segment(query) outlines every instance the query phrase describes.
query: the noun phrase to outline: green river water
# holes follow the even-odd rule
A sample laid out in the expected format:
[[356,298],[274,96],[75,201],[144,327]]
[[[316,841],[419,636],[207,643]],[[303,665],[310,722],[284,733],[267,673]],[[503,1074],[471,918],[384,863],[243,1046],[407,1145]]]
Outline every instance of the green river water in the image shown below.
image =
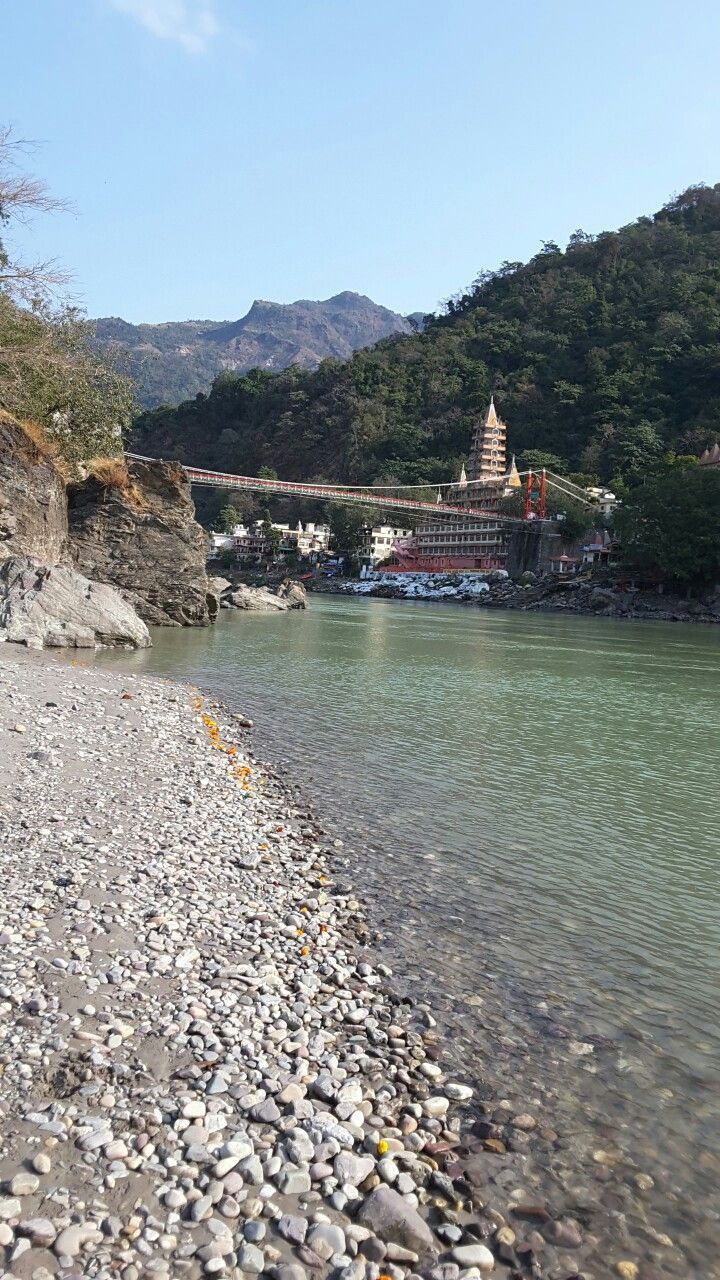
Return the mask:
[[[157,631],[152,651],[102,661],[190,679],[256,720],[255,751],[281,764],[346,844],[347,875],[364,897],[400,983],[434,1008],[457,1070],[478,1083],[480,1094],[526,1104],[561,1141],[534,1147],[524,1180],[592,1225],[598,1210],[631,1236],[660,1274],[715,1275],[720,1241],[717,1189],[720,1179],[720,629],[490,611],[468,607],[319,596],[305,612],[274,616],[224,613],[211,631]],[[649,1173],[656,1186],[640,1198],[633,1180]],[[654,1238],[667,1232],[681,1252]]]

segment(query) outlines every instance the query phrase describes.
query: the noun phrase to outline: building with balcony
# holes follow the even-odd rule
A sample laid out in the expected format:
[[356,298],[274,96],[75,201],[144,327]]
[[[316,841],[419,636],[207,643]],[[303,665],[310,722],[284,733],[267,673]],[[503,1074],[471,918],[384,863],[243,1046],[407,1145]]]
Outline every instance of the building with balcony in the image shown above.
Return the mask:
[[[446,502],[467,508],[468,518],[443,516],[428,521],[416,530],[414,552],[420,567],[428,571],[446,571],[456,569],[473,569],[484,570],[503,567],[507,551],[507,532],[504,523],[492,517],[504,497],[523,488],[513,457],[508,468],[506,447],[507,427],[498,415],[492,398],[483,418],[474,429],[467,466],[463,466],[457,483],[447,493]],[[478,516],[470,518],[476,510]]]

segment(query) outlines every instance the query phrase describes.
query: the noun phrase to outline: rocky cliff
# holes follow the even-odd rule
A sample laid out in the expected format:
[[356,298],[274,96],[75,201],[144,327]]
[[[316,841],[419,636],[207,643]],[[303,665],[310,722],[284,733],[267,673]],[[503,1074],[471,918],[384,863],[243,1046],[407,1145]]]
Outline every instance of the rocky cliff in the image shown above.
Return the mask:
[[216,374],[225,368],[242,374],[255,366],[273,372],[295,364],[313,370],[325,357],[348,358],[355,349],[371,345],[392,334],[413,332],[412,321],[354,292],[346,291],[324,301],[301,300],[287,304],[257,300],[243,318],[231,322],[193,321],[134,325],[118,318],[101,318],[94,321],[98,348],[120,353],[136,385],[139,403],[145,407],[177,403],[209,389]]
[[63,561],[67,555],[68,527],[64,479],[40,433],[36,437],[32,424],[24,425],[0,410],[0,560],[15,555],[37,557],[49,566]]
[[212,619],[212,600],[208,599],[206,567],[207,537],[196,520],[187,477],[182,469],[171,464],[134,462],[111,462],[97,468],[85,481],[68,485],[69,545],[73,566],[93,581],[113,585],[133,604],[145,622],[158,625],[207,625]]

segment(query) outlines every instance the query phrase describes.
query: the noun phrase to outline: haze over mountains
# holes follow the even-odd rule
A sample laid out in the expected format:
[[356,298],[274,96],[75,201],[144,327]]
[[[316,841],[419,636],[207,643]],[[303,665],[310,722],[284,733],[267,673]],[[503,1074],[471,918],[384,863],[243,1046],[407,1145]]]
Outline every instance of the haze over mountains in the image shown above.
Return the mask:
[[160,404],[174,404],[209,390],[216,374],[224,369],[242,374],[255,366],[274,373],[293,365],[312,370],[326,357],[347,358],[355,351],[394,334],[410,334],[422,317],[404,317],[355,292],[345,291],[324,301],[299,300],[288,305],[256,300],[246,315],[237,321],[192,321],[134,325],[116,317],[95,320],[97,346],[120,353],[123,365],[136,384],[139,404],[150,409]]

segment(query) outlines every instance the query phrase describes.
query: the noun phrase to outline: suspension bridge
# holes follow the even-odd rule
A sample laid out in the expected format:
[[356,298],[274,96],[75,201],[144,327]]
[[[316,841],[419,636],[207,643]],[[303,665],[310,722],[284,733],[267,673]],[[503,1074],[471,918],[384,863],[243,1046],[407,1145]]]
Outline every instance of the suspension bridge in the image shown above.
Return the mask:
[[[502,476],[488,480],[468,480],[461,486],[455,481],[432,485],[369,485],[363,486],[335,485],[232,474],[181,464],[192,484],[281,496],[292,496],[324,501],[340,502],[436,519],[440,516],[465,520],[489,519],[498,522],[517,524],[528,518],[546,518],[546,488],[596,509],[596,504],[585,491],[566,479],[546,471],[540,472],[525,471],[517,473],[523,482],[524,506],[523,515],[508,514],[490,506],[486,508],[476,504],[474,494],[484,486],[497,488]],[[464,498],[472,498],[472,507],[445,500],[442,492],[453,498],[461,487]],[[144,455],[125,453],[127,459],[146,462],[160,461]],[[428,489],[436,489],[437,495],[435,502],[420,497],[419,493],[427,493]]]

